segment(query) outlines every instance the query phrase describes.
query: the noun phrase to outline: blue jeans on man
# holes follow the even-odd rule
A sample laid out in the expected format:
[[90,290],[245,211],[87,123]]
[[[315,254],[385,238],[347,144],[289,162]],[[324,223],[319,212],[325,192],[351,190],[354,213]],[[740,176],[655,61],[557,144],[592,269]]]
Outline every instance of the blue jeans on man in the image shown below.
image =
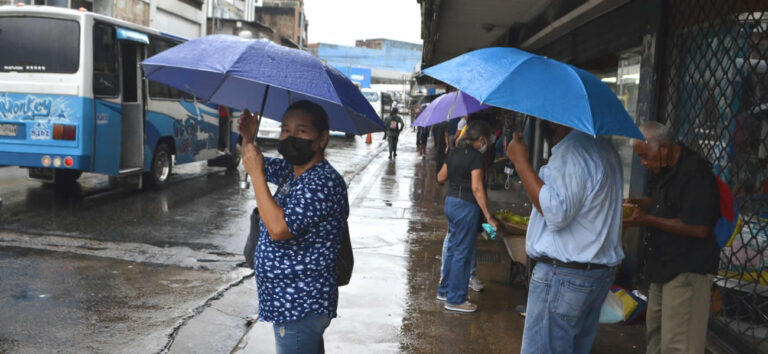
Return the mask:
[[444,275],[438,289],[438,295],[445,295],[447,304],[457,305],[465,302],[467,298],[472,259],[474,254],[477,228],[481,215],[480,208],[475,204],[449,195],[445,201],[445,214],[448,220],[448,231],[450,235],[444,259]]
[[600,311],[614,278],[615,267],[600,268],[587,270],[567,268],[543,263],[537,263],[531,277],[527,303],[527,311],[521,353],[582,353],[586,354],[590,352],[597,330]]
[[324,347],[323,334],[325,330],[331,322],[331,318],[327,316],[313,313],[308,313],[306,316],[298,320],[279,324],[274,324],[273,327],[277,354],[299,354],[297,353],[315,354],[324,353]]

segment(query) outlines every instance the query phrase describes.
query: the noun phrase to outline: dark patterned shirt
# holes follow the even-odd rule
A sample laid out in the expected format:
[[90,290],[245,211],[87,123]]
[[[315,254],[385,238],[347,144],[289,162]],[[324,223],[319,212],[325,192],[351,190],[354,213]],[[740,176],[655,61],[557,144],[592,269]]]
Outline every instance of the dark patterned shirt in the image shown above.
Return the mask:
[[336,262],[345,225],[349,212],[346,184],[341,175],[326,161],[320,162],[297,178],[293,180],[293,167],[283,159],[265,158],[265,169],[268,182],[281,186],[275,196],[276,203],[285,211],[285,219],[292,236],[289,240],[273,241],[262,221],[260,225],[259,241],[255,256],[255,270],[259,300],[259,320],[278,324],[300,319],[311,313],[335,317],[338,299],[337,272]]

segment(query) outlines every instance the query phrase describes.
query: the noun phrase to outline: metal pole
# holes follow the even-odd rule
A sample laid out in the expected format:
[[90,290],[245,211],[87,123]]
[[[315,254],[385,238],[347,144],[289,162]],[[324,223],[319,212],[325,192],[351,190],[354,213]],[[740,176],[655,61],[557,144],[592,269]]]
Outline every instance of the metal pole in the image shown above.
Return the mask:
[[537,173],[543,163],[543,147],[542,126],[541,128],[542,120],[540,119],[535,119],[534,138],[532,162],[532,166]]
[[[270,87],[271,86],[267,85],[263,97],[257,120],[257,126],[251,143],[257,139],[258,133],[260,128],[260,124],[263,117],[263,113],[265,109],[265,105],[267,100]],[[240,187],[241,189],[246,190],[250,188],[250,185],[248,173],[246,172],[244,177],[241,178]]]

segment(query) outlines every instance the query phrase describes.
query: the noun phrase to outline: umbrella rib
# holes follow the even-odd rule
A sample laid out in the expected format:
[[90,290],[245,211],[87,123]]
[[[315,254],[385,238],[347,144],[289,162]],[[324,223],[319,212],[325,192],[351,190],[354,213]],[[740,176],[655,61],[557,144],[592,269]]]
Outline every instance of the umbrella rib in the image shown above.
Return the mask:
[[219,90],[223,85],[230,77],[231,76],[227,73],[226,72],[224,77],[223,80],[221,80],[217,86],[211,93],[209,99],[215,96]]
[[595,138],[597,137],[597,130],[595,125],[596,121],[593,116],[592,107],[589,100],[589,94],[583,81],[579,75],[575,68],[567,64],[565,64],[569,66],[569,72],[576,76],[577,81],[581,86],[586,97],[586,103],[591,120],[591,127],[592,131],[591,135]]
[[456,93],[452,101],[451,106],[449,110],[447,115],[446,120],[447,121],[451,119],[451,116],[455,107],[456,102],[460,91],[455,91]]

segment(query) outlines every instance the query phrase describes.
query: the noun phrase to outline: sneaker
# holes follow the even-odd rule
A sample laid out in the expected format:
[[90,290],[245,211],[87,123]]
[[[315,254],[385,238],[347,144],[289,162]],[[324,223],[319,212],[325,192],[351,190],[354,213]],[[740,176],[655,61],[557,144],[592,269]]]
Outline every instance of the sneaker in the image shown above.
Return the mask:
[[441,301],[445,301],[447,299],[447,295],[441,295],[439,292],[436,297],[437,300]]
[[466,301],[462,304],[453,304],[445,303],[444,308],[449,311],[452,311],[466,313],[472,313],[477,311],[477,305],[473,304],[468,301]]
[[472,277],[470,278],[469,287],[476,292],[480,292],[484,290],[484,286],[480,280],[476,277]]

